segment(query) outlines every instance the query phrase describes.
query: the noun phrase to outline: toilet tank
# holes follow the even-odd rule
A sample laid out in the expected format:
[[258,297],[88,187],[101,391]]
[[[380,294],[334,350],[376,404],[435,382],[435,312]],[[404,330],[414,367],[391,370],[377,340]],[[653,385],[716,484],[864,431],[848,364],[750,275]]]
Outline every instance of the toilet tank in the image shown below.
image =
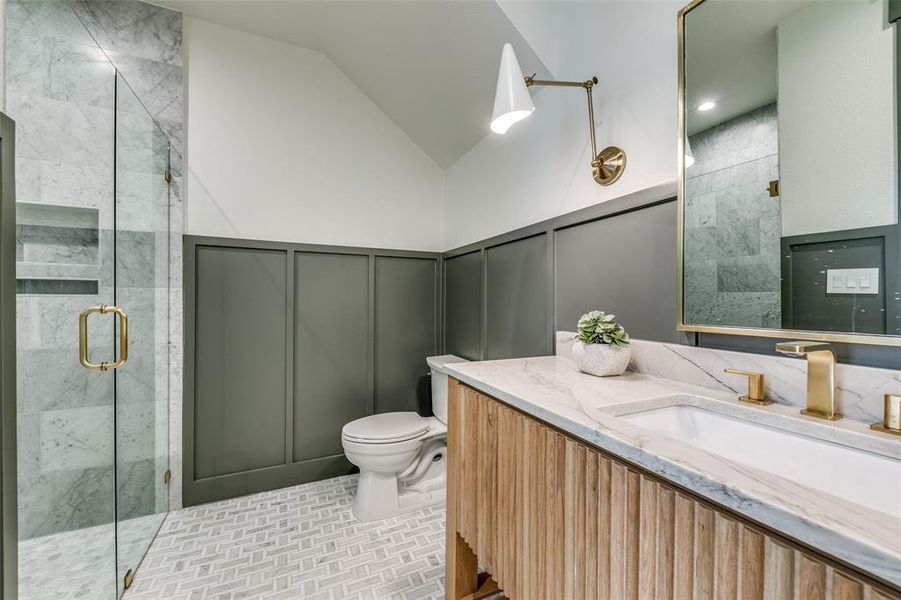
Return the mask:
[[447,423],[448,379],[447,375],[437,370],[442,365],[457,363],[468,362],[468,360],[452,355],[442,355],[427,358],[427,363],[430,368],[431,382],[431,398],[432,410],[435,416],[443,423]]

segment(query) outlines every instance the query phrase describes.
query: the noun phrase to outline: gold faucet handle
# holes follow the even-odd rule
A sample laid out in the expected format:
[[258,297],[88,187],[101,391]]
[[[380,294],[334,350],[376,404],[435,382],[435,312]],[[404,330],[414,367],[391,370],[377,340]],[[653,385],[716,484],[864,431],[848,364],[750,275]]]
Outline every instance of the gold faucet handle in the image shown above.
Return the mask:
[[870,425],[872,429],[886,433],[890,433],[901,436],[901,395],[889,394],[885,394],[884,399],[884,417],[882,422]]
[[773,403],[773,401],[766,399],[764,389],[764,375],[760,373],[734,369],[724,369],[725,373],[740,375],[748,377],[748,394],[739,397],[739,401],[760,405],[768,405]]

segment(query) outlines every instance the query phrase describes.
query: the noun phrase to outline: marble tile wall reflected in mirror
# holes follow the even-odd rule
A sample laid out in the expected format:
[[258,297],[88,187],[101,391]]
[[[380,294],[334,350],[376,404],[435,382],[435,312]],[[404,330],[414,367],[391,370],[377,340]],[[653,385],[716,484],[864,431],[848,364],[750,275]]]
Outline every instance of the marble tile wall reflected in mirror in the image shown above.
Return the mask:
[[781,328],[780,269],[781,206],[779,202],[767,193],[767,183],[778,178],[778,138],[776,104],[770,104],[688,137],[696,162],[686,170],[685,239],[685,286],[687,322],[774,328]]

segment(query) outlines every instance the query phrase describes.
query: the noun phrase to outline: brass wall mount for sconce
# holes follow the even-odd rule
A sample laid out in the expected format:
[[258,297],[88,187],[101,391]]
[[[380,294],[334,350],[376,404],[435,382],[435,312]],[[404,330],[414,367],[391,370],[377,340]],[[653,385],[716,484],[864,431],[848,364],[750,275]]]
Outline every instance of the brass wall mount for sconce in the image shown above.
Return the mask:
[[598,82],[598,78],[594,77],[583,82],[544,80],[535,79],[535,74],[524,77],[525,87],[541,86],[564,87],[580,87],[585,89],[587,93],[590,139],[591,143],[592,157],[591,165],[593,178],[598,184],[606,186],[610,185],[618,180],[624,171],[626,164],[626,155],[623,149],[616,146],[608,146],[598,153],[596,146],[595,122],[594,118],[592,89]]
[[583,82],[546,80],[535,79],[535,74],[524,77],[511,44],[505,44],[502,54],[491,124],[491,130],[499,134],[504,134],[514,124],[530,115],[535,108],[527,88],[535,86],[576,87],[585,89],[587,93],[590,137],[592,154],[591,167],[594,180],[599,184],[607,186],[617,181],[624,171],[626,164],[626,155],[623,149],[615,146],[606,147],[599,153],[596,147],[596,140],[592,90],[598,82],[597,76]]

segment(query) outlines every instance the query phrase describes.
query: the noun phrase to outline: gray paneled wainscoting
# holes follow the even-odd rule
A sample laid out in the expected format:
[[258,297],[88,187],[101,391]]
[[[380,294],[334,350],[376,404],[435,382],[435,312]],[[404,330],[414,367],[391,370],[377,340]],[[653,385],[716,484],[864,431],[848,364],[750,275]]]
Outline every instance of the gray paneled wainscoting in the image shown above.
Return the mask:
[[[774,355],[775,339],[739,336],[677,332],[677,206],[671,186],[661,186],[612,200],[447,252],[443,255],[445,352],[473,359],[490,359],[552,354],[554,330],[573,330],[580,315],[594,308],[613,312],[635,338]],[[901,348],[848,344],[833,344],[839,362],[895,369],[901,362]]]
[[484,258],[486,266],[486,311],[485,315],[486,341],[484,359],[499,359],[548,354],[548,323],[550,302],[548,288],[548,275],[550,271],[548,256],[549,233],[536,235],[485,248]]
[[322,246],[187,236],[185,241],[186,335],[184,438],[185,457],[184,502],[189,505],[346,474],[352,467],[343,454],[339,432],[347,421],[376,412],[414,410],[427,415],[429,406],[426,357],[440,351],[440,254],[433,253]]
[[[788,329],[810,329],[841,332],[848,331],[877,334],[901,335],[901,293],[888,291],[901,289],[898,279],[901,274],[901,249],[898,225],[884,226],[809,234],[781,238],[782,269],[782,327]],[[878,267],[880,275],[876,294],[830,294],[818,283],[825,269],[846,269]]]
[[671,194],[654,189],[620,198],[447,252],[444,256],[444,269],[446,352],[472,359],[493,359],[552,354],[555,329],[573,330],[580,315],[595,308],[612,312],[636,338],[672,342],[687,339],[676,331],[676,203]]

